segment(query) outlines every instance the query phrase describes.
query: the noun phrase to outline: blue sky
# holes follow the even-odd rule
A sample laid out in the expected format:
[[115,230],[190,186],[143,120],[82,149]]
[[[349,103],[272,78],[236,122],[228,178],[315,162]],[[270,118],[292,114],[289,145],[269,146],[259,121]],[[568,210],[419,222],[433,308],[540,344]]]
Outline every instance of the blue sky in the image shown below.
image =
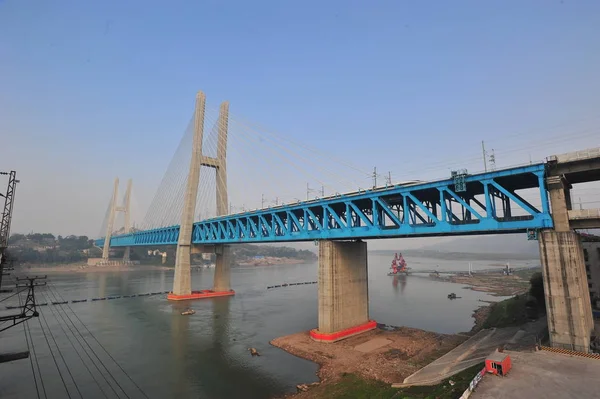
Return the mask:
[[[474,168],[483,139],[498,150],[499,164],[509,164],[564,151],[599,145],[600,67],[600,1],[302,1],[174,1],[32,1],[0,0],[0,132],[3,150],[0,169],[17,169],[21,179],[13,231],[44,231],[96,235],[104,215],[114,177],[133,178],[140,208],[147,206],[191,117],[195,93],[203,89],[213,107],[225,99],[231,102],[231,112],[366,169],[374,167],[407,178],[431,178],[426,165],[437,164],[436,176],[448,174],[444,160]],[[307,182],[299,174],[294,178],[258,179],[256,191],[238,194],[237,202],[256,203],[264,191],[271,198],[281,191],[302,194]],[[572,135],[572,140],[560,139],[559,134]],[[543,136],[555,137],[544,144]]]

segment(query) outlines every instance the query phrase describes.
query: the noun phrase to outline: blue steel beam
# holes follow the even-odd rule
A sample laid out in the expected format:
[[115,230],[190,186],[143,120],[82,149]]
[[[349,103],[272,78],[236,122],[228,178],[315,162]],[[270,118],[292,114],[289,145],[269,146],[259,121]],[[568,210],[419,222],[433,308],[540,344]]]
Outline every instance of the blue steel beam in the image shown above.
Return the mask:
[[[399,185],[374,189],[214,218],[195,223],[192,232],[192,242],[196,244],[253,243],[304,241],[328,239],[362,239],[457,235],[511,233],[553,227],[545,184],[545,164],[536,164],[474,175],[467,175],[464,180],[467,189],[458,192],[453,179],[407,185]],[[177,245],[179,226],[170,226],[111,237],[111,247]],[[526,201],[516,191],[533,189],[539,197],[540,210]],[[98,239],[95,245],[102,246],[105,239]],[[515,210],[520,210],[521,215],[515,216]]]

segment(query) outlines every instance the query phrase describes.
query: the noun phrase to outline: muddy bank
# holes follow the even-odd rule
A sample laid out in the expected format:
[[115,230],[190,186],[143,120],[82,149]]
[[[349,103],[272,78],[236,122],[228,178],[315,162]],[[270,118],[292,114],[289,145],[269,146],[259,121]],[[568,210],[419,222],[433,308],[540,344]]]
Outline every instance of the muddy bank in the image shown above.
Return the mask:
[[[334,383],[345,373],[353,373],[369,379],[375,379],[388,383],[401,381],[406,377],[431,361],[446,353],[466,340],[464,336],[439,334],[422,330],[404,327],[396,327],[387,329],[379,328],[375,330],[334,343],[321,343],[313,341],[310,337],[308,332],[302,332],[274,339],[271,344],[294,355],[314,362],[320,365],[318,376],[322,383]],[[301,393],[298,397],[310,397],[309,392]]]
[[491,303],[480,307],[474,311],[472,316],[475,320],[475,323],[469,334],[473,334],[481,330],[491,311]]
[[524,277],[517,275],[506,276],[499,273],[497,274],[475,274],[471,276],[467,275],[453,275],[441,277],[431,277],[443,281],[461,284],[465,285],[467,289],[487,293],[494,296],[512,296],[527,292],[529,288],[529,276]]

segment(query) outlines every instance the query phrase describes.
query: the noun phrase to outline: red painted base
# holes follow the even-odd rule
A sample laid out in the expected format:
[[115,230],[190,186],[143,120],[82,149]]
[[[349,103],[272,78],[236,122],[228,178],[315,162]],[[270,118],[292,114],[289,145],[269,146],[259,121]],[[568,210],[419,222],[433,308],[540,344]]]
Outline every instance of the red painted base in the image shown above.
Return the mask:
[[199,299],[217,297],[227,296],[231,296],[235,295],[235,291],[232,290],[228,291],[220,291],[204,290],[199,291],[192,291],[192,293],[188,295],[178,295],[171,293],[167,294],[167,299],[170,300],[177,301]]
[[329,343],[338,341],[376,328],[378,324],[372,320],[366,323],[343,330],[337,332],[329,333],[320,333],[317,328],[310,331],[310,336],[313,340],[321,342],[329,342]]

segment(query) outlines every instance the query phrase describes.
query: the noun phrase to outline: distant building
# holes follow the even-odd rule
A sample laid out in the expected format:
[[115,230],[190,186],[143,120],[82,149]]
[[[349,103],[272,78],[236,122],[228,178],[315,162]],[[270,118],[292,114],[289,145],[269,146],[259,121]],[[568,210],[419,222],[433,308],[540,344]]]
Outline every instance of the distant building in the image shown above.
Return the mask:
[[205,260],[211,260],[212,254],[213,253],[202,253],[202,259]]
[[586,234],[581,234],[581,238],[583,249],[586,272],[592,305],[596,309],[600,308],[600,237]]

